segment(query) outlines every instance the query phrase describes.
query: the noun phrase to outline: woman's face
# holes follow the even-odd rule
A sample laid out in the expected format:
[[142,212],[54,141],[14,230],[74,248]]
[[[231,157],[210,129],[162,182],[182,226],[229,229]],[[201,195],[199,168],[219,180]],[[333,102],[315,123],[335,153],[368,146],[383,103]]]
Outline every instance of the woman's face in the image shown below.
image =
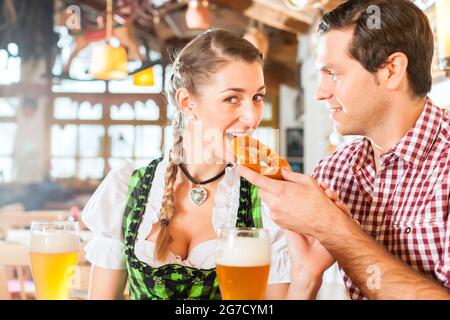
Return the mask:
[[191,101],[191,111],[197,120],[188,122],[188,132],[194,135],[194,151],[202,153],[203,162],[216,163],[232,162],[234,158],[230,151],[231,141],[230,134],[241,134],[246,133],[251,134],[261,122],[264,104],[263,100],[266,93],[263,70],[259,62],[249,63],[238,60],[234,60],[227,63],[211,78],[210,82],[198,88],[198,97],[193,97]]

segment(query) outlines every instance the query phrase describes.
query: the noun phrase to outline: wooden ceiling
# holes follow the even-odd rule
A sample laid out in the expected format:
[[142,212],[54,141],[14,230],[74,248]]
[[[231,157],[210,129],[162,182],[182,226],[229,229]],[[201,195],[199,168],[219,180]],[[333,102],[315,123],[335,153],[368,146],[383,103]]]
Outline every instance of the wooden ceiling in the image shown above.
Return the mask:
[[[239,35],[243,35],[252,20],[263,24],[266,31],[269,35],[270,43],[268,58],[266,57],[268,74],[273,84],[285,83],[293,87],[298,87],[297,75],[298,69],[297,62],[297,35],[307,32],[313,22],[320,14],[320,10],[308,8],[299,12],[288,8],[282,0],[209,0],[210,7],[213,14],[212,27],[221,28],[231,31]],[[185,14],[187,7],[187,0],[114,0],[114,10],[115,18],[132,19],[135,27],[135,32],[139,39],[151,49],[162,53],[163,60],[170,61],[169,57],[172,52],[185,44],[203,30],[194,30],[187,27],[185,20]],[[81,7],[85,24],[91,24],[95,25],[97,16],[105,14],[106,0],[60,0],[60,5],[65,6],[75,4]],[[326,11],[331,9],[342,1],[336,0],[330,0],[321,10]]]

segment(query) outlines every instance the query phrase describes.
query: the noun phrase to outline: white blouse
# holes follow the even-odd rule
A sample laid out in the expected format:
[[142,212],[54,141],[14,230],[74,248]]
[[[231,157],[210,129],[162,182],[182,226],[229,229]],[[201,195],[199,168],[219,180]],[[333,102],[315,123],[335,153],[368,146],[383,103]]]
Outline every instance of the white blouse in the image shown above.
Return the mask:
[[[125,269],[125,246],[122,231],[122,222],[125,210],[128,187],[134,167],[131,161],[124,161],[121,165],[111,171],[99,186],[86,205],[82,213],[82,221],[95,234],[85,247],[86,259],[94,265],[105,268],[114,269]],[[186,260],[170,252],[165,261],[157,261],[155,255],[155,243],[146,239],[152,228],[153,224],[159,221],[159,217],[164,187],[164,177],[168,159],[164,158],[157,166],[142,222],[139,228],[135,246],[135,254],[138,259],[153,267],[157,267],[170,262],[201,269],[207,269],[215,267],[215,240],[211,240],[201,243],[192,249]],[[235,226],[239,207],[240,177],[235,171],[233,167],[228,167],[224,176],[218,185],[215,197],[215,203],[212,214],[212,223],[216,233],[219,228]],[[268,229],[272,247],[269,283],[290,283],[290,260],[287,248],[287,243],[282,231],[270,218],[269,209],[265,203],[261,201],[261,212],[264,229]]]

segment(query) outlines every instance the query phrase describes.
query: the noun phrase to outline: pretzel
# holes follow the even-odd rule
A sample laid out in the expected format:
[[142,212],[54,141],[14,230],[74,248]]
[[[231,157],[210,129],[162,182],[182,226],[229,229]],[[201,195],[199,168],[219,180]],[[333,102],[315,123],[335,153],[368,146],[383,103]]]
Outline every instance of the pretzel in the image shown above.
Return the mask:
[[234,136],[232,140],[233,152],[237,160],[238,164],[249,168],[257,172],[273,179],[284,180],[281,171],[282,168],[292,170],[288,162],[266,145],[259,141],[247,135],[243,135],[241,136]]

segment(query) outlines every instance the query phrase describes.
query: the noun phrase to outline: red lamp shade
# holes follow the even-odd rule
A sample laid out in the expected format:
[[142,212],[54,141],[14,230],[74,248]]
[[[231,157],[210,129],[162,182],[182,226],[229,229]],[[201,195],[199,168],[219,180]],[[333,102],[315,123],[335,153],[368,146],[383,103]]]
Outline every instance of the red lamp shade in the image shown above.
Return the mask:
[[191,29],[206,29],[210,27],[211,23],[211,19],[212,17],[211,12],[208,7],[208,1],[200,1],[194,0],[188,2],[188,8],[186,12],[186,22],[187,26]]

